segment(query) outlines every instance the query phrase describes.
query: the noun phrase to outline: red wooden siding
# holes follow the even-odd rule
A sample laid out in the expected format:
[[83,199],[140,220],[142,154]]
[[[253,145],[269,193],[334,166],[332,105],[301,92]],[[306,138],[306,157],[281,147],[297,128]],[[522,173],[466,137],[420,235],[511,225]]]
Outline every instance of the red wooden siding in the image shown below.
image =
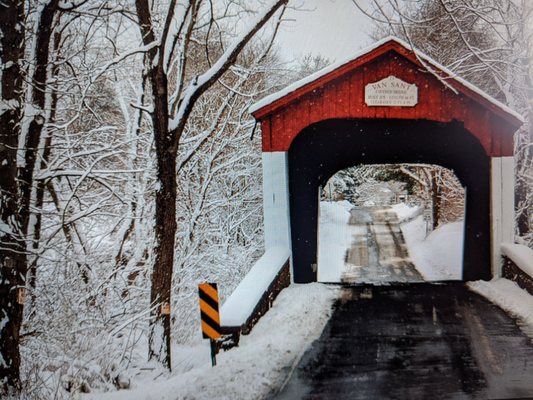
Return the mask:
[[[517,118],[452,78],[447,77],[446,82],[455,89],[455,92],[444,84],[420,62],[412,52],[395,41],[390,41],[362,56],[318,79],[255,111],[253,116],[261,123],[263,134],[263,152],[287,151],[295,137],[307,126],[323,120],[343,118],[366,119],[382,118],[401,119],[421,119],[447,123],[456,120],[462,122],[467,130],[477,138],[490,156],[511,156],[513,152],[513,135],[522,123]],[[418,104],[413,107],[397,107],[367,106],[364,101],[364,93],[365,85],[378,81],[391,75],[418,86]],[[434,72],[445,77],[443,72],[431,66]]]

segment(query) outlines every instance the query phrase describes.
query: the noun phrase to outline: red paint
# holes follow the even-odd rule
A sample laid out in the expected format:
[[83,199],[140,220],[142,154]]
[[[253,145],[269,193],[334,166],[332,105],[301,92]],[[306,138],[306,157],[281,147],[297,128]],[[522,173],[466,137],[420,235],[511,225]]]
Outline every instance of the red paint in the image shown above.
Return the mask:
[[[523,122],[456,80],[449,77],[435,66],[431,65],[432,69],[442,77],[447,77],[446,82],[459,93],[455,93],[438,80],[416,57],[414,53],[395,41],[390,41],[345,65],[254,112],[254,117],[261,122],[263,152],[287,151],[295,137],[306,127],[317,122],[330,119],[345,118],[366,119],[373,118],[421,119],[442,122],[460,121],[480,142],[489,156],[496,157],[513,155],[513,135]],[[368,107],[364,101],[364,86],[393,75],[409,83],[415,83],[418,87],[418,104],[413,107]]]

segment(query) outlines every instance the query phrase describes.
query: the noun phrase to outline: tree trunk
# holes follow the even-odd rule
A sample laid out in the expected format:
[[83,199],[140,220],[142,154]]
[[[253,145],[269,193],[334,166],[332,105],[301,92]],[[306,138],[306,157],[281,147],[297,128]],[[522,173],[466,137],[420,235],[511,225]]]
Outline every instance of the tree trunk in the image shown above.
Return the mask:
[[432,211],[432,230],[435,230],[438,226],[440,222],[440,193],[439,186],[437,181],[436,172],[432,170],[430,171],[431,179],[431,189]]
[[23,106],[23,72],[20,65],[24,55],[24,3],[17,0],[5,0],[0,3],[0,25],[2,34],[0,38],[1,47],[0,56],[2,68],[1,78],[0,119],[0,288],[0,395],[4,395],[10,391],[19,391],[21,387],[20,370],[19,336],[23,313],[23,301],[25,278],[27,266],[24,238],[22,234],[22,221],[20,215],[19,192],[17,172],[17,149],[20,132]]
[[152,313],[152,325],[149,337],[149,359],[156,359],[169,369],[171,368],[170,334],[171,319],[170,314],[171,288],[173,270],[175,238],[177,229],[176,214],[177,189],[176,178],[176,151],[174,145],[174,136],[168,132],[168,122],[167,79],[162,68],[154,68],[152,72],[152,89],[154,101],[154,111],[152,117],[157,158],[157,175],[159,188],[156,192],[155,223],[155,232],[156,246],[154,250],[155,258],[151,281],[151,304],[156,306]]
[[156,306],[152,313],[152,325],[149,338],[149,359],[156,359],[170,370],[171,366],[170,328],[171,324],[170,306],[171,298],[171,288],[173,269],[175,237],[177,228],[176,217],[176,206],[177,192],[175,171],[176,165],[176,154],[163,151],[158,156],[158,178],[160,187],[156,194],[155,230],[156,244],[154,265],[151,280],[151,304]]
[[[36,272],[38,259],[39,243],[41,238],[42,216],[42,210],[44,199],[44,194],[46,183],[42,179],[35,184],[35,206],[36,214],[33,228],[32,251],[35,255],[28,268],[28,284],[31,289],[32,305],[35,301],[34,292],[36,285]],[[51,152],[52,140],[52,136],[49,131],[43,139],[41,132],[40,134],[42,145],[42,151],[40,155],[40,169],[42,170],[46,168],[48,164]],[[58,101],[58,94],[56,88],[52,88],[50,96],[50,106],[49,123],[55,121],[57,103]],[[56,32],[54,36],[54,44],[53,46],[54,52],[58,52],[61,40],[61,34]],[[52,71],[52,76],[56,78],[59,72],[59,68],[56,64]]]
[[[164,67],[162,52],[162,46],[149,51],[146,56],[147,71],[151,86],[153,105],[153,110],[151,114],[157,159],[157,175],[159,187],[156,192],[155,213],[155,243],[154,253],[155,257],[151,280],[151,304],[153,308],[151,315],[148,358],[159,362],[171,370],[170,330],[171,324],[170,306],[174,256],[175,237],[177,229],[176,214],[177,187],[176,180],[176,163],[177,151],[174,145],[177,132],[169,132],[168,82]],[[144,44],[149,44],[156,41],[147,0],[136,0],[136,7]],[[173,10],[176,1],[172,1],[168,10]]]
[[21,204],[20,212],[23,223],[22,229],[25,235],[28,234],[30,211],[33,183],[33,175],[38,152],[38,148],[40,141],[45,119],[44,111],[46,99],[46,85],[50,44],[55,13],[56,13],[59,0],[53,0],[44,6],[40,16],[38,28],[36,35],[35,52],[35,69],[31,78],[32,90],[31,104],[37,112],[30,123],[28,129],[25,146],[25,166],[20,170]]
[[[170,329],[171,321],[170,310],[174,255],[175,238],[177,230],[176,213],[177,190],[176,175],[176,160],[180,139],[195,103],[204,92],[210,88],[235,61],[242,50],[252,37],[287,0],[278,0],[272,3],[256,22],[236,44],[228,48],[220,63],[215,64],[199,85],[197,77],[188,89],[184,89],[180,101],[180,117],[170,130],[169,89],[165,61],[165,53],[173,50],[164,46],[174,46],[167,42],[175,11],[177,0],[169,0],[168,11],[158,46],[148,51],[145,57],[146,73],[149,78],[152,92],[153,110],[151,114],[156,149],[158,186],[156,193],[155,228],[156,244],[154,250],[155,257],[151,283],[151,303],[153,307],[149,338],[149,359],[156,359],[169,369],[171,368]],[[136,0],[135,4],[144,46],[151,45],[156,41],[148,0]],[[189,4],[191,13],[190,32],[194,26],[194,17],[199,9],[199,4],[193,1]],[[187,33],[183,40],[191,40]],[[188,54],[182,54],[185,60]]]

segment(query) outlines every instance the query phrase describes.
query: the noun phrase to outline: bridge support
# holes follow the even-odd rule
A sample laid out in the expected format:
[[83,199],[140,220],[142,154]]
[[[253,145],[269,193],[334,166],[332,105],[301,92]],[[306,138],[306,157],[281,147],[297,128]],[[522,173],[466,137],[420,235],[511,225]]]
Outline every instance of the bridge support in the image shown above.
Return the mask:
[[501,243],[514,243],[514,218],[515,214],[514,207],[514,157],[491,157],[491,253],[492,275],[495,277],[500,277],[503,263],[500,247]]
[[287,152],[263,152],[262,156],[263,168],[263,199],[264,215],[265,245],[266,251],[275,247],[281,247],[291,250],[289,204],[288,165],[288,157]]

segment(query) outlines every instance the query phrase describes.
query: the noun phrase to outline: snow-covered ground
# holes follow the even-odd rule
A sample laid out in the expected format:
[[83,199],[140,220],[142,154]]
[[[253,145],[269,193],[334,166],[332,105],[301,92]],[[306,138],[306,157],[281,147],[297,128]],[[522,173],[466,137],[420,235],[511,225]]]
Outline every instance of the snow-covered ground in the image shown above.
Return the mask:
[[238,347],[226,352],[218,353],[216,367],[211,367],[208,341],[204,341],[204,346],[189,348],[179,348],[172,355],[191,366],[191,370],[179,374],[154,378],[133,378],[133,389],[109,393],[96,393],[82,396],[82,399],[137,400],[215,399],[239,400],[263,398],[277,388],[281,386],[308,346],[319,337],[331,313],[331,307],[340,292],[337,287],[316,283],[304,285],[294,284],[280,293],[273,306],[258,323],[249,335],[242,336]]
[[421,213],[421,211],[422,211],[420,207],[411,207],[407,205],[404,203],[399,203],[391,206],[391,210],[395,212],[397,216],[399,221],[402,222],[407,221],[413,218],[417,215]]
[[[249,335],[241,337],[240,346],[217,355],[217,367],[211,367],[208,342],[188,347],[174,347],[173,356],[174,373],[162,374],[160,370],[142,373],[132,379],[132,389],[109,393],[95,393],[80,396],[83,400],[94,399],[124,400],[189,399],[227,399],[237,400],[265,398],[281,387],[310,344],[319,337],[331,313],[331,307],[340,294],[340,288],[319,283],[303,285],[294,284],[280,293],[273,306],[258,323]],[[393,206],[401,220],[406,220],[402,227],[410,253],[417,262],[417,266],[427,279],[461,279],[460,261],[462,238],[462,223],[444,225],[425,238],[426,226],[422,216],[412,219],[417,211],[404,205]],[[352,233],[348,224],[351,206],[349,202],[327,203],[321,203],[321,251],[336,250],[330,254],[324,252],[321,260],[334,263],[342,271],[345,250],[350,246]],[[521,318],[524,331],[533,337],[533,297],[509,280],[498,278],[489,282],[479,281],[469,283],[470,288],[491,300],[512,315]]]
[[[410,207],[403,203],[399,203],[390,207],[398,216],[399,221],[405,221],[401,226],[402,231],[408,247],[410,256],[417,269],[427,281],[458,280],[462,279],[463,222],[458,222],[444,225],[432,232],[426,238],[426,223],[421,215],[413,219],[420,211],[418,207]],[[345,254],[352,244],[354,235],[362,235],[367,233],[363,225],[348,225],[352,204],[346,201],[336,202],[322,201],[320,205],[319,238],[318,269],[318,281],[323,282],[340,282],[343,273],[346,269]]]
[[[533,339],[533,297],[526,291],[522,289],[514,282],[504,278],[496,278],[490,281],[479,281],[469,282],[468,285],[472,290],[480,294],[510,314],[520,319],[523,325],[524,331]],[[533,268],[533,260],[528,264]]]
[[318,250],[318,282],[340,282],[342,274],[345,269],[345,255],[353,240],[353,235],[363,234],[367,231],[360,226],[348,225],[351,210],[354,206],[347,201],[334,202],[322,201],[320,204],[320,210]]
[[437,228],[426,237],[426,223],[421,215],[411,221],[403,224],[402,223],[401,228],[408,248],[409,254],[418,271],[423,275],[424,279],[430,281],[453,280],[462,280],[462,262],[464,229],[463,222],[457,222],[446,224]]

